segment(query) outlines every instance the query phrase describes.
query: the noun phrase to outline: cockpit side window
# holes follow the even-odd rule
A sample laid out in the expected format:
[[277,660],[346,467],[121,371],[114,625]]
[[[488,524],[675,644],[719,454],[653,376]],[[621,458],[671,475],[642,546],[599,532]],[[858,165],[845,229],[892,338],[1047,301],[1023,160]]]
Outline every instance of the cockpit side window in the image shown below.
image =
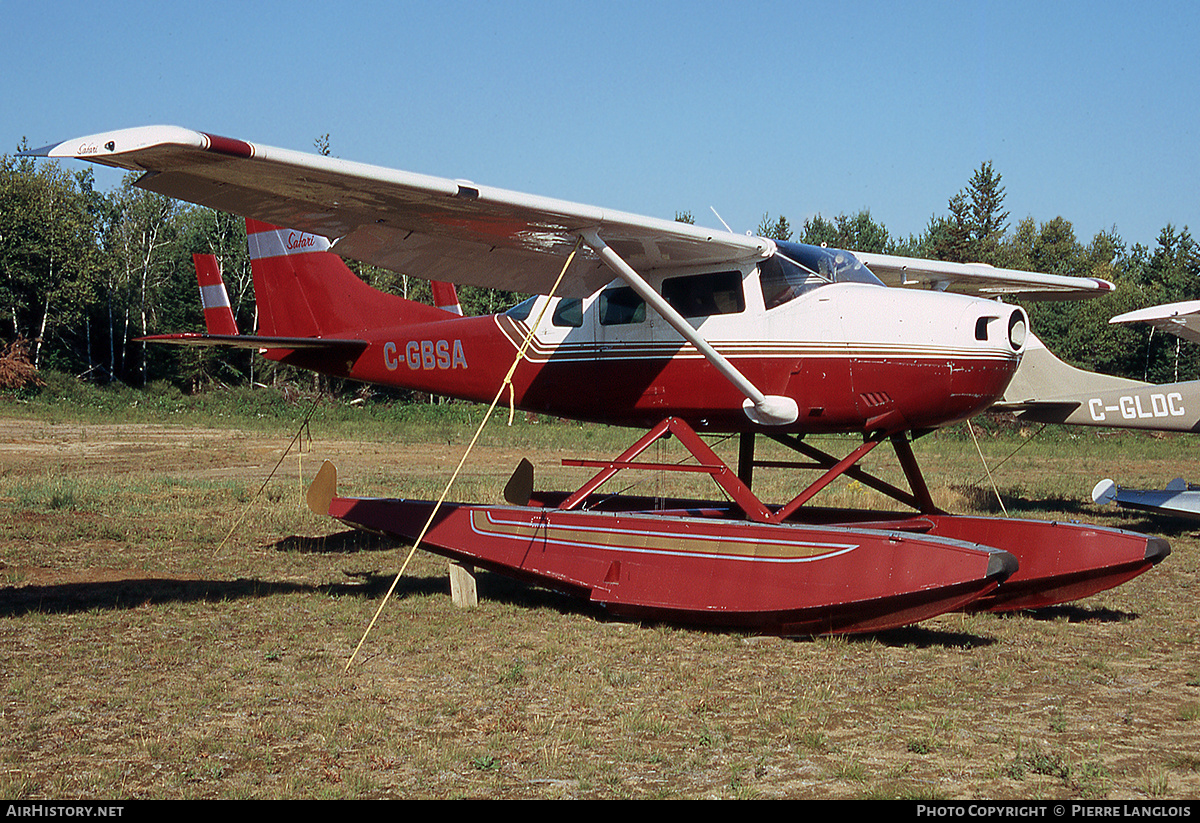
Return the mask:
[[558,303],[552,315],[552,324],[561,327],[582,327],[583,319],[582,300],[578,298],[563,298]]
[[602,291],[598,300],[599,317],[601,325],[624,325],[644,322],[646,315],[646,307],[644,302],[631,287],[617,287]]
[[684,317],[699,317],[713,315],[739,313],[745,310],[745,302],[742,286],[742,277],[739,271],[724,271],[664,279],[662,293],[667,302]]

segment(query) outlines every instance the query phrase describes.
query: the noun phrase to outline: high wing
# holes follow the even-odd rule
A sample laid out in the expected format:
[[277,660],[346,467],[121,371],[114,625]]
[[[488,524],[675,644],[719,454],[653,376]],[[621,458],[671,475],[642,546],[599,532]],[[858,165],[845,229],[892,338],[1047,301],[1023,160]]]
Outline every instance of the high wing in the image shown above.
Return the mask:
[[[745,260],[769,256],[775,248],[769,240],[477,185],[255,144],[170,126],[156,126],[101,133],[34,150],[29,155],[85,160],[144,173],[135,185],[164,195],[334,239],[334,251],[346,257],[422,278],[529,293],[549,293],[581,231],[597,229],[609,246],[637,271]],[[612,280],[614,274],[599,258],[584,249],[587,258],[572,265],[557,293],[564,296],[586,296]]]
[[1183,339],[1200,343],[1200,301],[1185,301],[1155,306],[1129,312],[1111,318],[1109,323],[1122,323],[1145,322],[1160,330],[1169,332]]
[[1019,297],[1030,300],[1064,300],[1101,296],[1115,290],[1114,284],[1103,279],[1057,275],[999,268],[980,263],[965,264],[855,251],[856,256],[887,286],[931,289],[989,297]]
[[[775,250],[771,240],[478,185],[261,145],[172,126],[150,126],[85,136],[25,153],[34,156],[81,159],[143,173],[137,186],[190,202],[335,239],[335,251],[343,256],[422,278],[529,293],[548,293],[562,268],[562,261],[583,231],[593,229],[626,264],[643,275],[656,269],[736,262],[770,256]],[[863,263],[887,285],[944,290],[987,296],[1019,296],[1032,299],[1068,299],[1102,295],[1114,290],[1108,281],[993,268],[982,264],[959,264],[856,251]],[[572,265],[557,293],[564,296],[586,296],[612,280],[612,272],[598,256],[585,248],[585,259]]]

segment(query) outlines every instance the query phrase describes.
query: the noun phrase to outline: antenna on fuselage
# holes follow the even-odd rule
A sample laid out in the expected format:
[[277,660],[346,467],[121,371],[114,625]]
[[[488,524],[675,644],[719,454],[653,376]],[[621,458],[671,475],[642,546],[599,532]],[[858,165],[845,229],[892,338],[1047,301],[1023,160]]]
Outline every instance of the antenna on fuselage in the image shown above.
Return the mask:
[[729,233],[733,234],[733,231],[716,210],[715,207],[710,206],[710,209],[726,229]]

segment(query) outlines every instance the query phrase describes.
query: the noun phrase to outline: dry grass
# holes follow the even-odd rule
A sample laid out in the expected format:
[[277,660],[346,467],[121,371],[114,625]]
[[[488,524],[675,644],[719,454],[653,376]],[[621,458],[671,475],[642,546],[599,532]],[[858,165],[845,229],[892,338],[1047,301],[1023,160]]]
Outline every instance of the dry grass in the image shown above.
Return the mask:
[[[0,419],[0,794],[10,798],[469,797],[548,798],[632,797],[1171,798],[1200,796],[1200,606],[1196,599],[1200,544],[1191,525],[1131,518],[1092,507],[1087,492],[1104,475],[1159,484],[1197,467],[1195,440],[1114,439],[1057,434],[1024,447],[995,477],[1010,515],[1080,519],[1157,531],[1169,537],[1174,553],[1161,566],[1123,587],[1070,606],[1011,616],[951,615],[910,629],[855,639],[787,639],[607,621],[584,604],[481,574],[479,609],[452,607],[442,561],[420,553],[349,672],[344,668],[407,549],[344,531],[299,507],[302,482],[325,456],[340,463],[344,488],[354,493],[436,494],[461,453],[462,427],[447,427],[420,441],[315,430],[317,446],[299,461],[289,456],[262,498],[255,495],[291,433],[39,421]],[[519,453],[533,458],[545,488],[578,478],[556,464],[566,455],[612,455],[629,436],[593,428],[524,426],[493,435],[469,464],[459,498],[495,499]],[[938,499],[957,508],[990,506],[991,495],[970,438],[941,435],[917,446]],[[984,438],[983,447],[993,466],[1024,441],[1013,433]],[[831,492],[835,503],[864,503],[870,493],[846,483]],[[678,494],[674,479],[650,476],[637,492]]]

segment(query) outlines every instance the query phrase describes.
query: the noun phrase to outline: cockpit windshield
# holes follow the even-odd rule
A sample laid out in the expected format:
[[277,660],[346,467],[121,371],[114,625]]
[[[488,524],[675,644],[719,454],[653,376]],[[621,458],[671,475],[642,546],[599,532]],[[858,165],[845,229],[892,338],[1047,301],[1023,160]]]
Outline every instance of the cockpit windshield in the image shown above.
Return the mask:
[[776,241],[776,254],[759,264],[761,288],[766,309],[772,309],[823,285],[838,282],[856,282],[877,285],[883,285],[853,253],[836,249],[784,241]]

